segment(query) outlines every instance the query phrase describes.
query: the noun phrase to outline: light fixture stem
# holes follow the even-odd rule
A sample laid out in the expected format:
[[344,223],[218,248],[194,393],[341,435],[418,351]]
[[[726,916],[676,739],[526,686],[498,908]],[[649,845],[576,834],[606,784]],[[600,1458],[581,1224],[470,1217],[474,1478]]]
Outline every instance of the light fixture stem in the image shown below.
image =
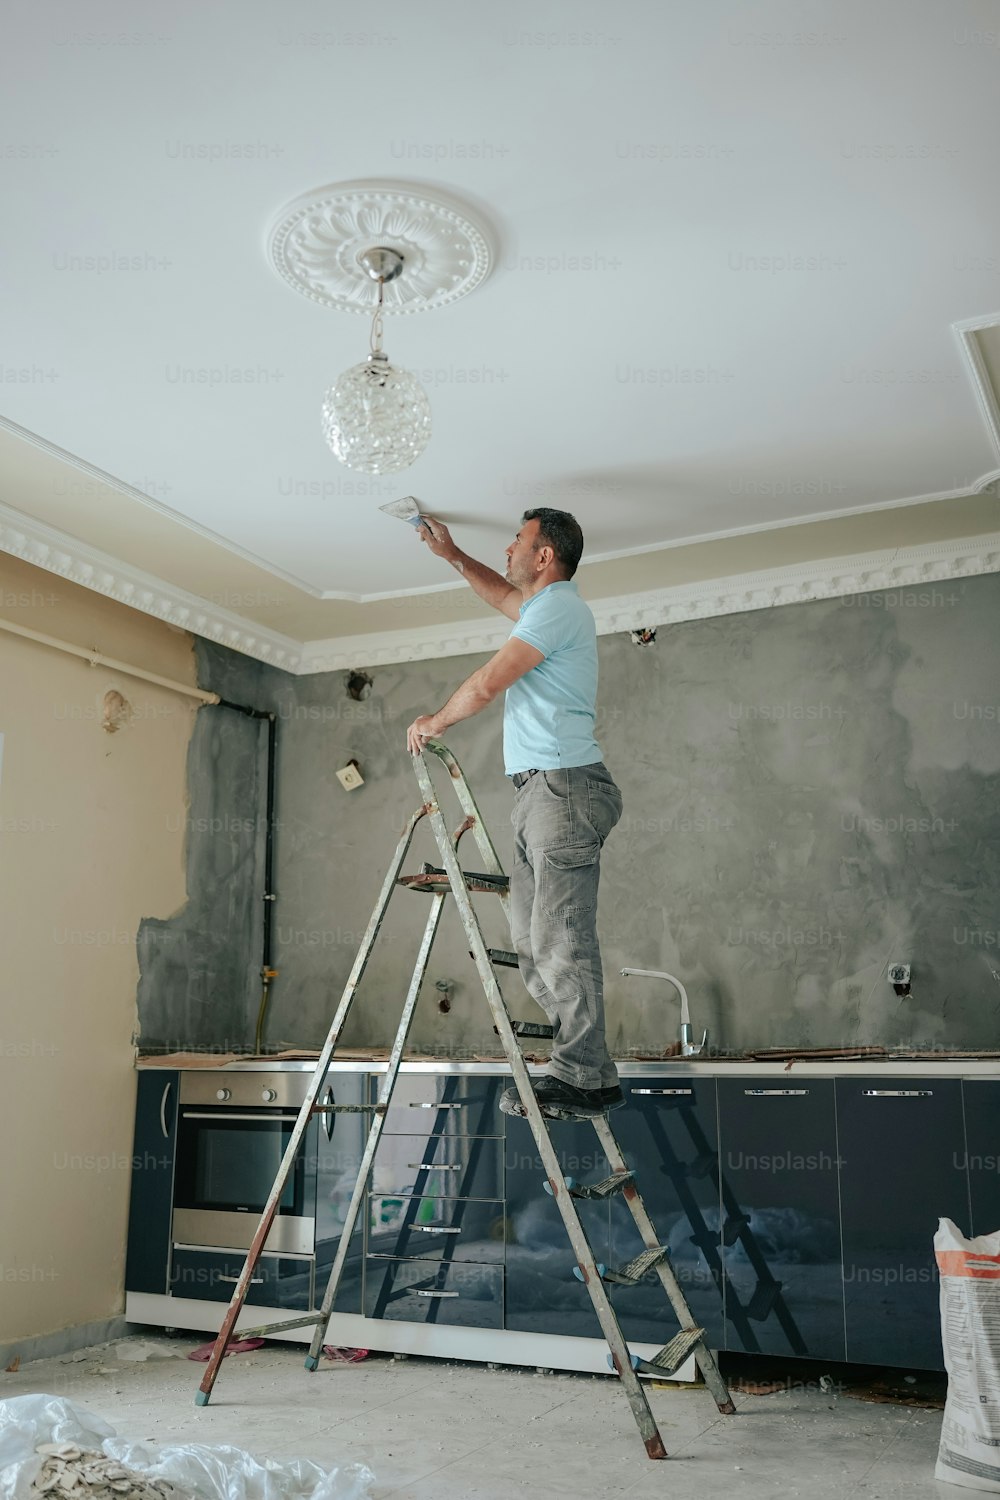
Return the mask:
[[382,319],[384,302],[384,291],[385,279],[381,275],[377,280],[378,290],[376,307],[373,313],[370,337],[370,350],[372,355],[378,355],[382,353],[383,329],[383,323]]

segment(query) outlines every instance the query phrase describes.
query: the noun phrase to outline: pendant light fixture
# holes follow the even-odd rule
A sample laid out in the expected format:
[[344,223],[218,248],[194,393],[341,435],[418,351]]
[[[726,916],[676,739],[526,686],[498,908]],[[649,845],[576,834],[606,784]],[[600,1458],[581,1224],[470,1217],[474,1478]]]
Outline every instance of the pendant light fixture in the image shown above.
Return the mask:
[[377,298],[372,318],[369,356],[343,373],[325,394],[322,409],[323,434],[334,455],[349,468],[374,475],[396,473],[410,466],[422,454],[431,436],[431,406],[426,391],[413,374],[391,364],[383,348],[384,287],[403,273],[405,256],[391,247],[379,246],[361,252],[358,262],[377,287]]
[[288,286],[325,307],[371,317],[368,358],[344,372],[325,393],[322,405],[322,433],[337,459],[354,470],[376,475],[397,473],[411,465],[425,449],[432,433],[428,395],[415,375],[392,364],[383,347],[383,314],[403,315],[449,305],[476,289],[489,274],[495,260],[492,232],[465,203],[417,183],[381,180],[345,182],[314,190],[287,204],[273,220],[267,235],[267,255],[273,270]]

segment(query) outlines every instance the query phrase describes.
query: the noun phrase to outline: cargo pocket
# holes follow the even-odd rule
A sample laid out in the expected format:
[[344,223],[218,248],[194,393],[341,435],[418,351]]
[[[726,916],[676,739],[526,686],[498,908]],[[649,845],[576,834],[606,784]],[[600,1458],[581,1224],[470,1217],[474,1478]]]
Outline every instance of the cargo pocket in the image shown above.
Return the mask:
[[597,907],[598,863],[601,845],[597,840],[544,849],[540,867],[536,862],[536,878],[539,882],[539,897],[542,908],[547,916],[569,920],[593,914]]

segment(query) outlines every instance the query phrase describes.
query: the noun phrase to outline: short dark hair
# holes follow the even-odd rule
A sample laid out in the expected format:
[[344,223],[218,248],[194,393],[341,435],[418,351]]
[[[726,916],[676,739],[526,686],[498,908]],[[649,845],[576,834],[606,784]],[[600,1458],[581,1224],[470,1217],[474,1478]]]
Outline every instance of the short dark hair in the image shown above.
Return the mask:
[[572,578],[576,571],[583,552],[584,542],[582,530],[574,516],[566,512],[547,507],[540,507],[523,512],[522,523],[538,519],[539,529],[535,546],[548,545],[552,547],[557,561],[564,571],[566,578]]

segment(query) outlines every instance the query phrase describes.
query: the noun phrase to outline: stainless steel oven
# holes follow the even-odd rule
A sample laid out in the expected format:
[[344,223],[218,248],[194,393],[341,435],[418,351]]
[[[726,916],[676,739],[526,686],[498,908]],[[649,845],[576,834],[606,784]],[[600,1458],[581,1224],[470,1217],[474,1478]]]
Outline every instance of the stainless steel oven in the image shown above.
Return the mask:
[[[292,1129],[313,1076],[308,1072],[214,1072],[181,1074],[172,1233],[174,1246],[248,1250],[290,1138]],[[311,1120],[264,1247],[271,1252],[311,1256],[315,1244],[317,1131],[332,1129],[333,1114],[327,1113]],[[318,1102],[333,1102],[324,1096]]]

